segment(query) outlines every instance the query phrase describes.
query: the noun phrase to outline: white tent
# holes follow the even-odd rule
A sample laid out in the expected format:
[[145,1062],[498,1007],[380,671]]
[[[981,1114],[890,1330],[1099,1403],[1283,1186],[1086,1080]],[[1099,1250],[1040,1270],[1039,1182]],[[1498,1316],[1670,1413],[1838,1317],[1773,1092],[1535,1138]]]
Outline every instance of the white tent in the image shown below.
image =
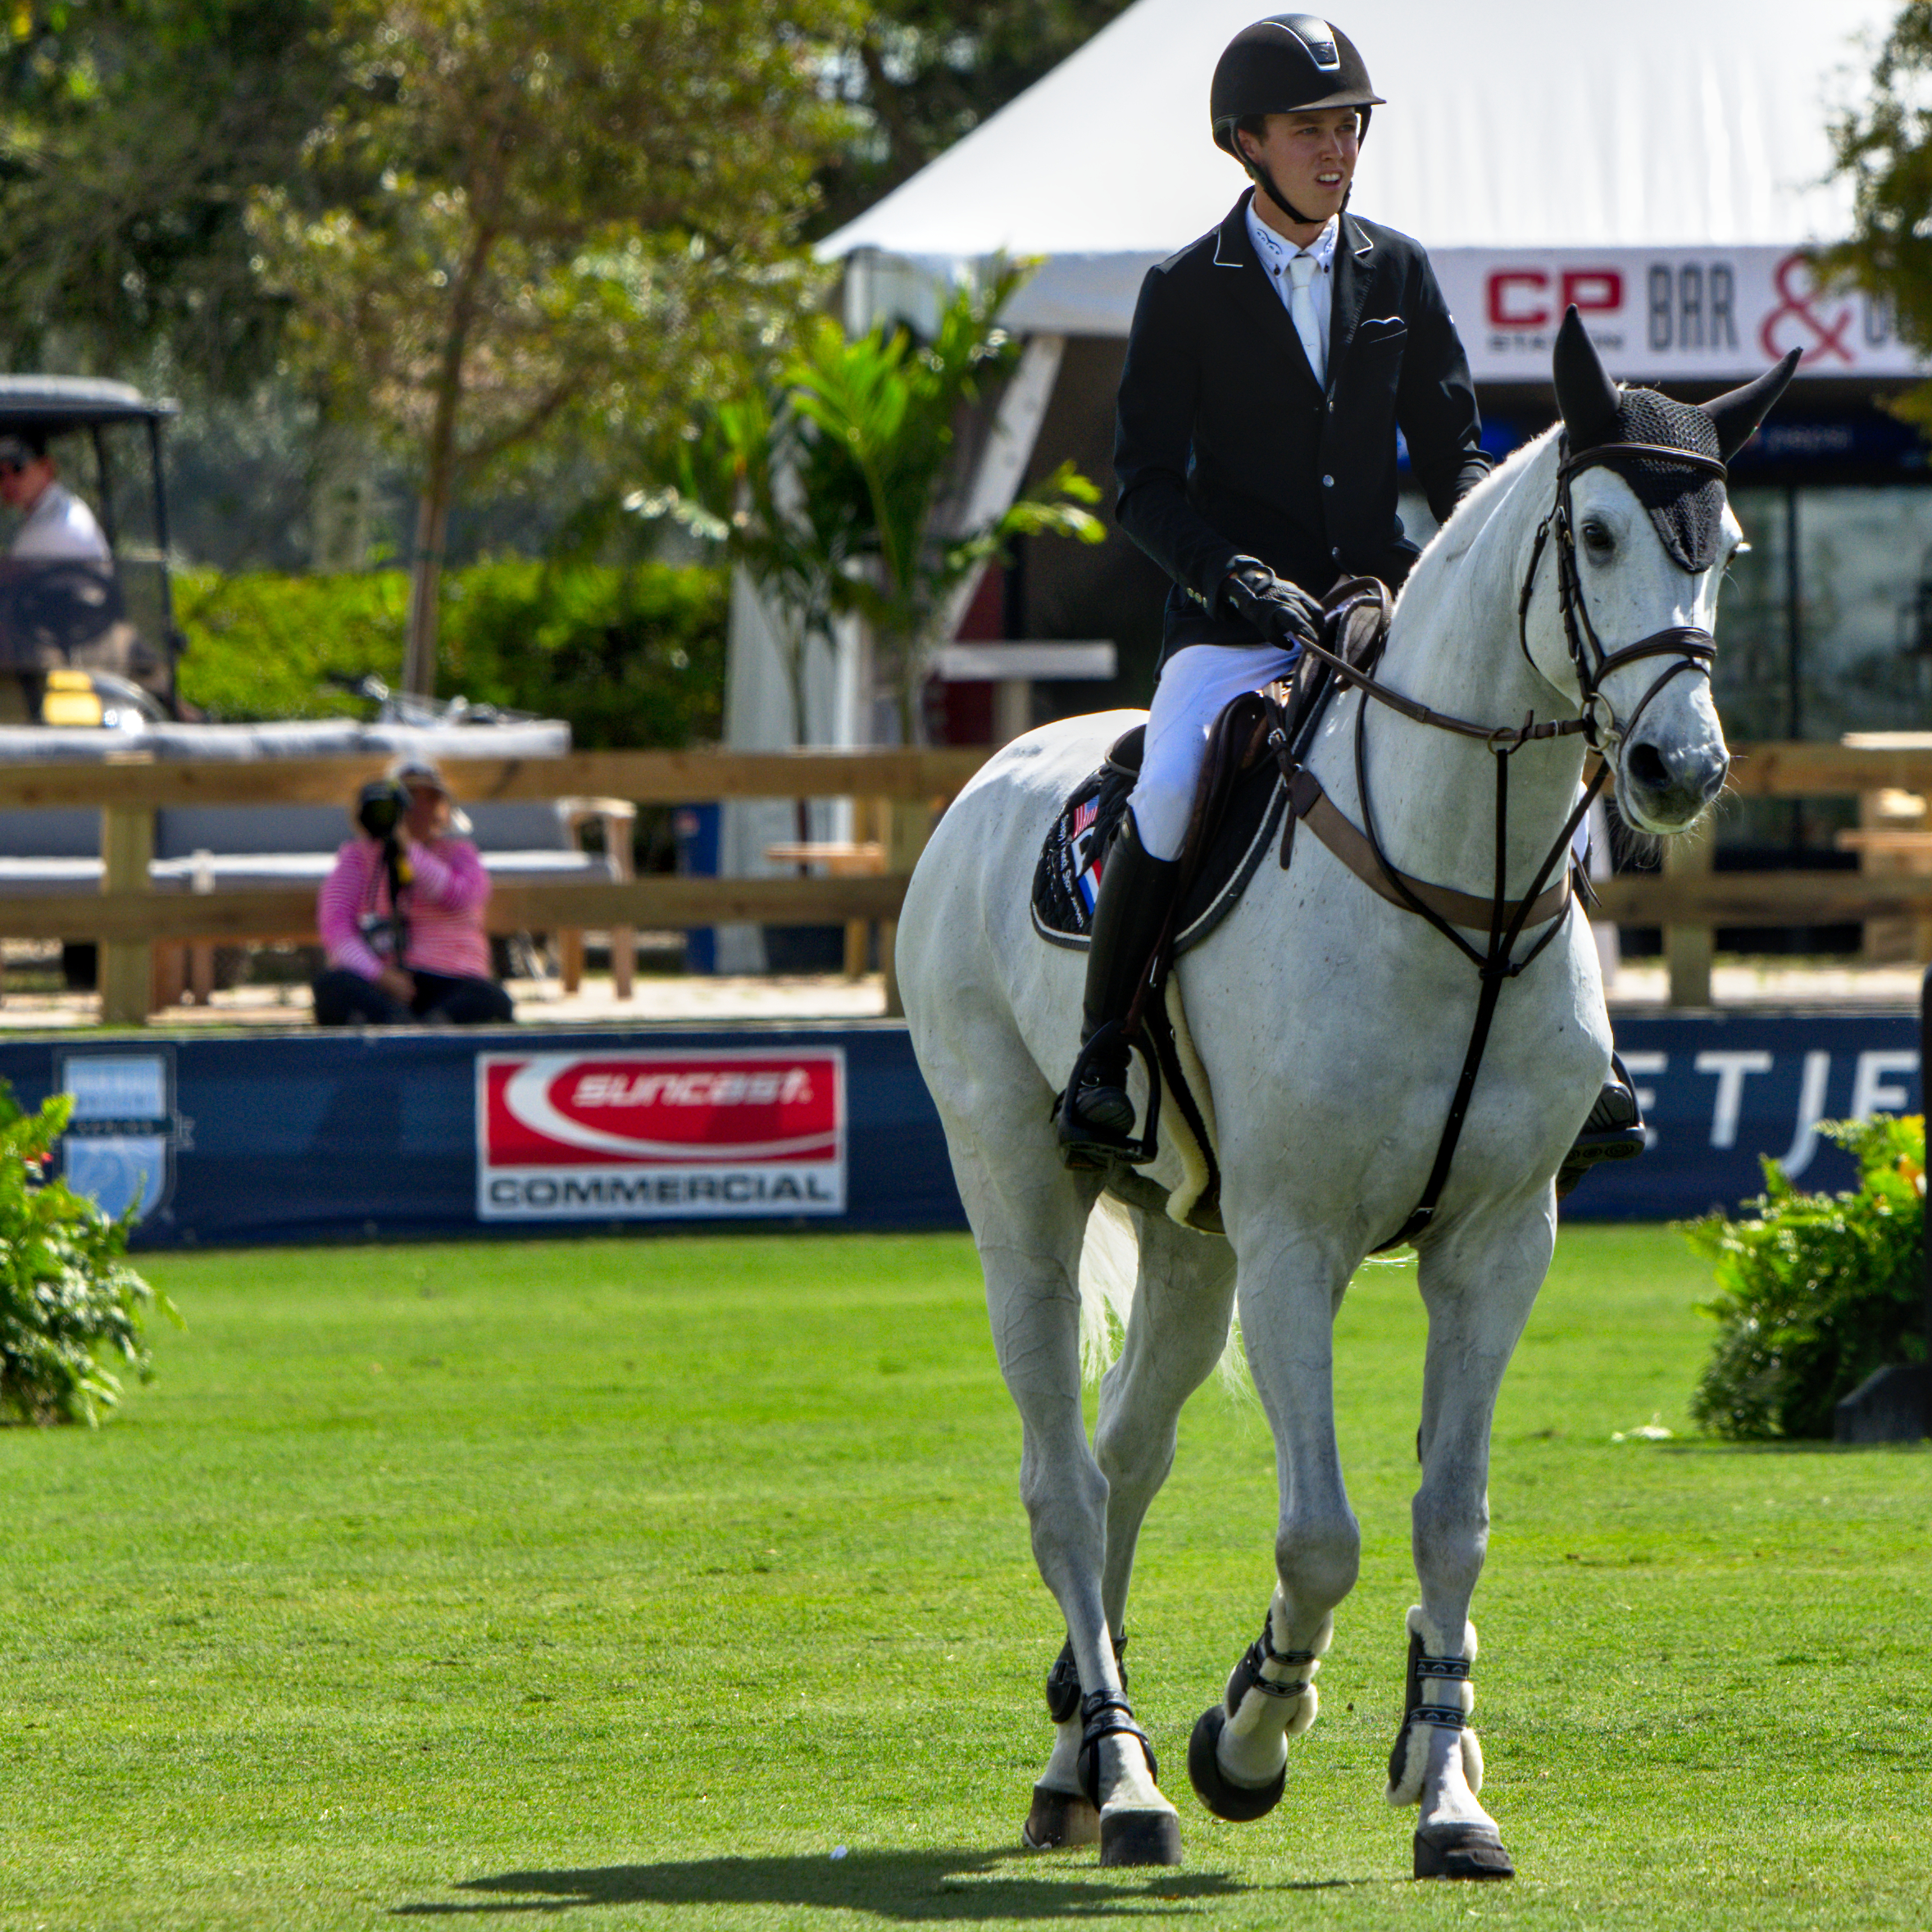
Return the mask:
[[[1875,39],[1894,8],[1881,0],[1626,0],[1602,8],[1552,0],[1352,0],[1338,21],[1361,48],[1388,107],[1377,111],[1362,152],[1354,203],[1365,213],[1425,241],[1450,286],[1458,254],[1789,251],[1843,232],[1850,207],[1847,186],[1829,184],[1828,118],[1862,87]],[[1011,318],[1022,328],[1070,334],[1124,334],[1143,270],[1219,220],[1245,183],[1239,168],[1211,145],[1206,104],[1213,65],[1228,39],[1263,10],[1256,0],[1140,0],[1052,72],[822,245],[825,257],[893,258],[940,275],[996,252],[1047,259]],[[1532,312],[1516,284],[1505,313]]]

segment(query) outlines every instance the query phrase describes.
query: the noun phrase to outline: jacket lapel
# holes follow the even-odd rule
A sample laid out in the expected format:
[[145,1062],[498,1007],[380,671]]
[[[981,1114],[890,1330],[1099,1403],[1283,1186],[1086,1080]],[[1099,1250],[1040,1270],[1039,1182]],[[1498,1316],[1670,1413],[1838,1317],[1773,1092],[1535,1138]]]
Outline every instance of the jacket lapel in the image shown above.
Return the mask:
[[1375,243],[1345,211],[1340,216],[1332,268],[1334,290],[1330,322],[1328,371],[1331,389],[1361,317],[1374,271]]
[[1258,260],[1247,229],[1246,212],[1252,189],[1245,193],[1221,226],[1214,259],[1216,267],[1240,272],[1228,275],[1229,287],[1264,338],[1311,388],[1318,386],[1298,334],[1266,270]]

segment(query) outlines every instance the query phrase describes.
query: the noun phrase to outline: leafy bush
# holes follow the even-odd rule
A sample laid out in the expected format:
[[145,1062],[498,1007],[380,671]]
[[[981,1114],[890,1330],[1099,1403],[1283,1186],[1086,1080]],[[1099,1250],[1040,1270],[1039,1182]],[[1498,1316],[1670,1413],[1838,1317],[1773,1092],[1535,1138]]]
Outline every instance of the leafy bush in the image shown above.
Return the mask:
[[1706,1306],[1723,1329],[1691,1406],[1698,1424],[1731,1439],[1830,1438],[1836,1402],[1882,1365],[1923,1359],[1925,1134],[1923,1118],[1880,1116],[1861,1122],[1822,1123],[1819,1130],[1852,1152],[1861,1171],[1858,1189],[1832,1197],[1798,1192],[1773,1160],[1764,1161],[1767,1191],[1754,1202],[1756,1219],[1734,1222],[1716,1214],[1684,1228],[1693,1248],[1714,1261],[1721,1293]]
[[[717,570],[648,564],[631,569],[503,559],[448,574],[443,581],[440,692],[569,721],[579,748],[675,748],[721,734],[728,581]],[[341,716],[356,702],[331,676],[352,681],[372,673],[393,685],[398,680],[408,598],[407,575],[395,571],[327,576],[183,571],[176,579],[177,616],[189,643],[180,667],[182,696],[218,720],[234,721]]]
[[117,1406],[121,1383],[98,1359],[105,1352],[118,1353],[144,1382],[152,1375],[149,1354],[141,1339],[145,1311],[154,1304],[178,1322],[173,1306],[125,1263],[126,1242],[134,1213],[113,1221],[60,1179],[43,1179],[43,1166],[72,1113],[72,1096],[51,1096],[33,1116],[25,1114],[0,1080],[0,1416],[35,1424],[80,1421],[98,1426],[102,1411]]
[[320,577],[188,570],[174,577],[176,620],[188,642],[179,670],[182,697],[220,721],[343,716],[356,702],[341,688],[327,683],[330,673],[352,681],[371,673],[393,684],[398,678],[408,595],[408,577],[398,571]]
[[580,748],[673,748],[720,737],[722,730],[728,580],[721,571],[650,563],[630,570],[505,560],[475,566],[447,580],[440,683],[447,692],[461,691],[472,701],[566,718]]

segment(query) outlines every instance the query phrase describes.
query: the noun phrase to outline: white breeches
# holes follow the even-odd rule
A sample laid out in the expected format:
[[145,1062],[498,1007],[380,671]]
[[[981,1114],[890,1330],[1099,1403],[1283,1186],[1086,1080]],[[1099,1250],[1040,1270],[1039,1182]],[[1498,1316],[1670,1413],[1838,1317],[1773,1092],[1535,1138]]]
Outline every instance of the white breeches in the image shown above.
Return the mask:
[[1249,647],[1203,644],[1184,648],[1161,669],[1150,708],[1141,775],[1130,800],[1143,848],[1152,857],[1168,861],[1179,857],[1189,821],[1210,730],[1223,709],[1235,698],[1287,675],[1299,654],[1269,643]]

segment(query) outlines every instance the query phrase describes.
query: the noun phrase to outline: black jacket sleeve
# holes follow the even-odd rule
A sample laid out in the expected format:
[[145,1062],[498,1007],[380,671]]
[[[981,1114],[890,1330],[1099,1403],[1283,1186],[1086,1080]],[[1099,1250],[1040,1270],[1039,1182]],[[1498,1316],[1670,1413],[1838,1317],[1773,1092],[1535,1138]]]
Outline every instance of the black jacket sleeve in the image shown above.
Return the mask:
[[1185,307],[1170,276],[1157,266],[1145,276],[1131,330],[1118,399],[1114,465],[1119,490],[1116,515],[1122,529],[1185,591],[1210,609],[1238,551],[1206,520],[1189,498],[1188,477],[1199,392],[1198,349]]
[[1489,471],[1490,461],[1480,448],[1480,419],[1467,359],[1428,259],[1418,251],[1418,272],[1404,302],[1410,333],[1397,398],[1397,420],[1407,442],[1411,468],[1438,521],[1445,521],[1456,504]]

